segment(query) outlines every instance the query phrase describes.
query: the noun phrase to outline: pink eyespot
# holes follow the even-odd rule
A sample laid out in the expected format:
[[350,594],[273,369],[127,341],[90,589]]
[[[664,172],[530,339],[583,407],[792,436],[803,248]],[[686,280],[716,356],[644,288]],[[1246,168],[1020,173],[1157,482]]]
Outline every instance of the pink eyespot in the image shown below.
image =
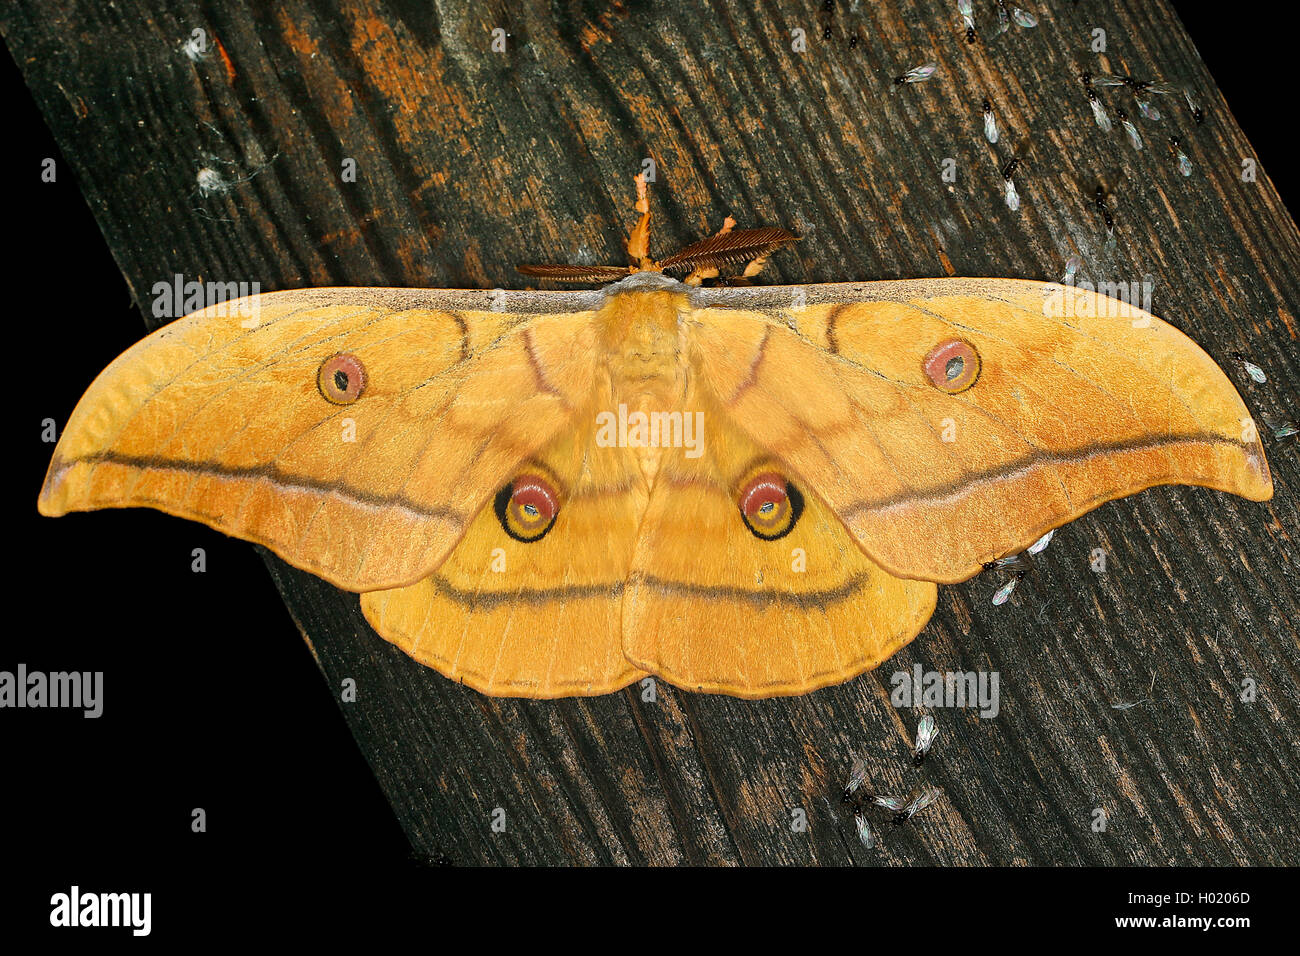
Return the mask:
[[356,356],[349,353],[337,353],[324,361],[319,368],[317,379],[318,388],[324,398],[331,403],[343,405],[355,402],[361,395],[367,384],[367,376],[364,366]]
[[953,339],[940,344],[923,359],[923,370],[931,383],[941,390],[950,394],[957,394],[971,387],[979,377],[981,366],[980,356],[973,346],[961,339]]

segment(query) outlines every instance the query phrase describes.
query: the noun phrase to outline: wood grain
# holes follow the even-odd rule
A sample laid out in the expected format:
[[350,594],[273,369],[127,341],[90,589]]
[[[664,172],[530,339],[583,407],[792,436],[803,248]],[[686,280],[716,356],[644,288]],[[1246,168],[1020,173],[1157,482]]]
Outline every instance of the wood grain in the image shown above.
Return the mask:
[[[1242,181],[1251,149],[1166,3],[1038,4],[1039,28],[991,36],[992,4],[977,4],[983,38],[965,44],[951,2],[758,2],[442,4],[290,0],[282,3],[19,0],[0,12],[3,34],[75,174],[150,328],[153,284],[173,277],[260,282],[262,290],[338,284],[524,289],[516,262],[620,262],[631,176],[655,160],[653,253],[663,254],[715,230],[728,213],[743,226],[787,226],[805,238],[771,262],[765,281],[810,282],[954,275],[1058,279],[1070,254],[1082,255],[1088,281],[1155,281],[1152,311],[1185,330],[1224,366],[1257,416],[1298,417],[1297,229],[1264,172]],[[355,598],[267,556],[268,567],[332,689],[355,678],[360,700],[343,712],[418,854],[462,863],[707,864],[1300,864],[1299,750],[1300,686],[1296,452],[1269,442],[1276,498],[1263,506],[1194,488],[1157,489],[1105,507],[1063,529],[1008,606],[992,607],[993,577],[941,589],[937,615],[918,640],[872,674],[801,698],[748,701],[659,689],[652,703],[637,688],[600,698],[547,702],[488,699],[414,663],[368,630]],[[1002,693],[997,718],[940,708],[937,750],[920,772],[905,759],[919,712],[890,704],[891,674],[923,669],[997,672]],[[1161,96],[1162,124],[1141,120],[1127,90],[1100,90],[1109,108],[1125,107],[1148,141],[1143,152],[1095,127],[1077,73],[1087,67],[1175,81],[1192,87],[1209,120],[1197,128],[1179,98]],[[926,779],[944,795],[906,828],[884,825],[877,850],[861,848],[838,795],[855,754],[867,758],[874,788],[899,793]],[[1101,213],[1089,201],[1098,179],[1112,187],[1119,247],[1107,254]],[[1020,213],[1004,207],[1000,168],[1018,149]],[[932,81],[895,90],[892,78],[928,60],[939,64]],[[996,147],[984,141],[979,102],[989,96],[1004,136]],[[1253,383],[1229,354],[1239,349],[1268,372],[1267,384]],[[1179,134],[1195,170],[1183,179],[1165,142]],[[209,39],[197,60],[181,48],[196,27]],[[1090,52],[1094,27],[1106,31],[1108,55]],[[506,30],[506,52],[491,52],[493,28]],[[1106,572],[1089,569],[1093,549],[1107,552]],[[221,177],[216,189],[199,189],[202,169]],[[1258,682],[1258,700],[1240,699],[1244,680]],[[1097,807],[1110,817],[1104,834],[1091,829]],[[505,833],[489,829],[496,807],[505,810]],[[806,51],[792,51],[793,31],[804,30]],[[791,829],[798,808],[810,826]]]

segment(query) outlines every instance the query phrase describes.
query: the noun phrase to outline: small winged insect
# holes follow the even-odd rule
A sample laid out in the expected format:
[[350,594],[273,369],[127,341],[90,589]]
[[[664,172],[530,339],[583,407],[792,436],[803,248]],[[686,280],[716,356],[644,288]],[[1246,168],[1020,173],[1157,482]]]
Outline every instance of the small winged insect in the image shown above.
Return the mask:
[[1052,530],[1041,537],[1022,553],[1012,554],[984,564],[984,570],[998,570],[1011,572],[1013,577],[995,592],[992,602],[996,607],[1005,604],[1020,582],[1027,576],[1031,567],[1030,558],[1042,552],[1048,545],[1054,536],[1056,530]]
[[1185,99],[1196,125],[1202,125],[1205,119],[1203,111],[1193,97],[1190,87],[1183,90]]
[[1085,71],[1080,75],[1097,126],[1105,132],[1110,132],[1112,128],[1111,121],[1103,103],[1097,95],[1092,84],[1092,73]]
[[907,799],[898,797],[883,795],[876,795],[871,798],[872,803],[893,812],[901,812],[907,805]]
[[1116,225],[1107,190],[1104,185],[1098,184],[1093,192],[1092,203],[1102,214],[1106,226],[1107,238],[1104,246],[1107,251],[1113,250],[1116,244]]
[[1108,234],[1113,234],[1115,228],[1115,224],[1112,212],[1108,204],[1106,189],[1102,186],[1098,184],[1094,196],[1094,204],[1102,211]]
[[973,0],[958,0],[957,5],[959,14],[962,19],[965,30],[965,36],[968,44],[975,44],[977,37],[973,12]]
[[932,77],[938,67],[936,63],[930,62],[914,68],[894,78],[893,82],[895,90],[905,84],[912,84],[926,81]]
[[850,775],[845,786],[842,797],[843,803],[850,803],[855,800],[855,796],[865,781],[868,773],[866,762],[860,757],[854,759]]
[[921,766],[931,748],[937,736],[937,725],[934,717],[926,714],[920,721],[917,729],[913,754],[913,766]]
[[1267,377],[1265,373],[1259,366],[1247,359],[1245,355],[1239,351],[1233,351],[1231,356],[1240,363],[1251,379],[1258,383],[1263,384],[1267,382]]
[[1285,421],[1274,419],[1269,416],[1264,416],[1265,424],[1272,430],[1274,438],[1279,441],[1288,441],[1294,443],[1300,435],[1300,422],[1294,421]]
[[1148,82],[1140,89],[1134,89],[1135,101],[1143,117],[1154,122],[1161,120],[1162,116],[1159,110],[1147,96],[1146,93],[1158,93],[1167,94],[1177,92],[1177,88],[1168,84]]
[[1005,202],[1009,210],[1016,212],[1020,206],[1020,198],[1014,182],[1014,175],[1020,164],[1019,158],[1013,156],[1002,169],[1002,175],[1005,187]]
[[919,812],[932,804],[941,793],[938,787],[931,786],[923,789],[914,794],[904,807],[894,815],[893,824],[900,825],[905,823]]
[[1023,28],[1033,28],[1039,24],[1036,16],[1018,7],[1008,7],[1006,0],[997,0],[998,26],[996,33],[1001,34],[1010,29],[1010,21],[1014,20],[1017,25]]
[[1062,285],[1073,285],[1077,274],[1082,265],[1083,261],[1081,256],[1076,254],[1071,256],[1066,260],[1065,267],[1065,271],[1060,281]]
[[854,812],[854,822],[858,838],[861,843],[865,848],[869,849],[874,846],[874,835],[863,811],[859,809]]
[[989,98],[985,97],[982,102],[982,106],[984,130],[985,136],[989,143],[994,144],[998,143],[998,131],[996,121]]
[[1180,173],[1185,177],[1191,177],[1193,169],[1192,164],[1182,147],[1181,142],[1177,136],[1169,136],[1169,144],[1171,152],[1175,153],[1177,158],[1177,167]]
[[1000,570],[1006,570],[1011,571],[1028,567],[1028,562],[1023,553],[1014,553],[983,564],[983,570],[987,571]]
[[1132,91],[1141,114],[1148,120],[1157,121],[1161,120],[1161,114],[1151,101],[1148,94],[1173,94],[1180,91],[1177,87],[1163,82],[1139,80],[1127,75],[1102,73],[1093,77],[1094,82],[1100,86],[1125,86]]
[[1135,150],[1140,151],[1144,148],[1144,143],[1136,127],[1129,118],[1126,112],[1121,108],[1117,108],[1116,113],[1129,140]]
[[1006,603],[1020,582],[1027,575],[1027,569],[1022,569],[1015,572],[1014,576],[1000,588],[995,592],[992,602],[994,606],[1000,606]]
[[1010,580],[995,592],[993,592],[993,606],[1000,607],[1011,600],[1011,595],[1024,578],[1030,571],[1026,566],[1018,569]]
[[1137,105],[1142,116],[1150,121],[1157,122],[1161,120],[1162,115],[1156,107],[1150,101],[1138,96],[1136,100]]

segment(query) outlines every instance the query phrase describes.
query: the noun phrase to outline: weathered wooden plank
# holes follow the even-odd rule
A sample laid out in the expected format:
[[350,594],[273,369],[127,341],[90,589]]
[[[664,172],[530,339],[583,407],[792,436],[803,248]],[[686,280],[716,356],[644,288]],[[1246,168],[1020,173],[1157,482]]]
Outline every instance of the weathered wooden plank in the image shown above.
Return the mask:
[[[657,248],[693,241],[731,212],[745,225],[786,224],[806,238],[773,261],[769,281],[801,282],[955,274],[1058,278],[1069,255],[1081,254],[1088,281],[1155,281],[1153,309],[1191,334],[1225,367],[1256,414],[1297,417],[1297,229],[1265,175],[1244,182],[1241,162],[1253,156],[1186,35],[1164,3],[1041,4],[1039,28],[988,36],[992,5],[980,6],[981,42],[964,43],[950,3],[817,3],[477,4],[462,12],[411,2],[178,3],[45,0],[7,6],[0,25],[151,328],[151,286],[174,275],[261,282],[263,290],[325,284],[525,287],[512,268],[520,261],[618,261],[631,175],[654,158]],[[368,630],[354,598],[267,557],[271,573],[333,689],[350,676],[362,692],[343,712],[418,853],[465,863],[1300,863],[1295,727],[1300,703],[1294,452],[1271,447],[1277,497],[1263,506],[1196,489],[1160,489],[1106,507],[1064,529],[1008,607],[991,607],[992,580],[942,589],[936,617],[918,640],[873,674],[798,699],[743,701],[660,688],[653,703],[634,689],[599,699],[538,702],[487,699],[413,663]],[[940,709],[941,743],[922,774],[904,759],[918,713],[890,704],[891,674],[923,668],[999,674],[998,716]],[[1129,92],[1101,90],[1109,109],[1126,108],[1148,141],[1142,153],[1096,128],[1076,74],[1085,67],[1175,80],[1194,89],[1210,120],[1197,128],[1177,97],[1161,97],[1162,125],[1140,120]],[[886,828],[878,851],[858,847],[838,796],[853,753],[867,757],[876,787],[901,791],[926,778],[945,796],[909,828]],[[1119,244],[1112,255],[1090,191],[1099,177],[1113,186]],[[1003,205],[1001,168],[1017,149],[1020,213]],[[933,81],[896,90],[890,79],[927,60],[940,64]],[[990,97],[1004,137],[993,147],[981,135],[980,100]],[[1268,384],[1253,384],[1230,355],[1240,349],[1268,371]],[[1180,177],[1164,141],[1179,134],[1195,171]],[[206,30],[207,50],[192,58],[182,48],[194,28]],[[1096,27],[1106,30],[1108,54],[1088,50]],[[495,807],[506,810],[506,833],[487,828]],[[1258,701],[1239,699],[1244,679],[1260,683]],[[1090,829],[1097,807],[1112,819],[1105,834]],[[1088,567],[1095,548],[1108,554],[1105,574]],[[808,832],[791,831],[794,809],[807,812]],[[508,33],[505,53],[490,50],[495,28]],[[215,190],[198,187],[202,169],[218,175]]]

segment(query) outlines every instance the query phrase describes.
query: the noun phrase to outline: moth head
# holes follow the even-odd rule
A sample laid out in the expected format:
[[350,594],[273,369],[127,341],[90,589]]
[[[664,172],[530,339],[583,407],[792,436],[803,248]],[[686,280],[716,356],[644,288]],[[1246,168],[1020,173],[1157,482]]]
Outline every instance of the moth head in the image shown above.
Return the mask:
[[367,375],[364,365],[358,357],[350,353],[336,353],[325,360],[318,369],[317,378],[317,386],[322,396],[331,403],[342,405],[351,404],[360,398],[367,385]]
[[649,256],[650,214],[648,199],[648,178],[644,172],[635,177],[637,189],[636,211],[641,215],[624,244],[631,264],[627,266],[600,265],[596,266],[548,264],[516,266],[519,272],[532,277],[559,281],[612,282],[640,272],[672,272],[687,273],[684,284],[697,286],[707,279],[719,278],[721,268],[730,265],[744,265],[744,274],[731,280],[741,284],[748,284],[748,279],[759,271],[771,254],[799,238],[785,229],[770,227],[734,230],[735,222],[729,216],[719,233],[683,248],[659,262]]
[[978,351],[967,341],[960,339],[951,339],[939,344],[927,354],[922,363],[923,372],[932,385],[949,394],[959,394],[974,385],[980,374],[981,360]]
[[804,498],[800,491],[782,474],[774,470],[766,469],[757,472],[741,485],[737,500],[742,518],[751,533],[762,540],[775,540],[789,534],[798,521],[804,509]]
[[558,515],[561,502],[556,486],[550,478],[537,472],[529,471],[519,475],[499,491],[494,500],[494,510],[503,529],[512,539],[527,543],[538,541],[551,530]]

